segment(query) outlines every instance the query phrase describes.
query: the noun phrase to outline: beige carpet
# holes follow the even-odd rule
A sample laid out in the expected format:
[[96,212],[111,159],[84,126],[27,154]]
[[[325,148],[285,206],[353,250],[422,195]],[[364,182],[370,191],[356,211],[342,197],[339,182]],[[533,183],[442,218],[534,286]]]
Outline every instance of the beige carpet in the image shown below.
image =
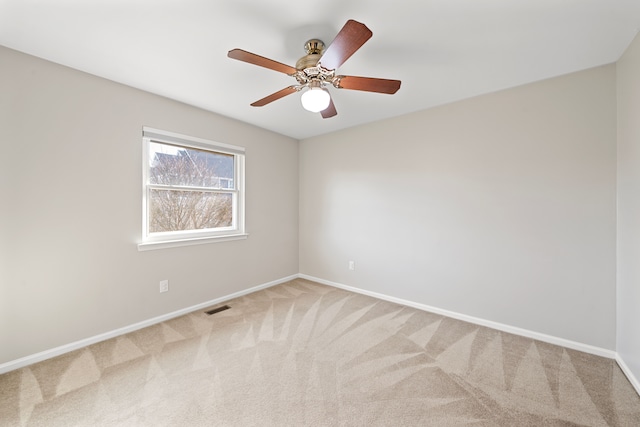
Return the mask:
[[640,399],[614,361],[478,326],[307,281],[297,280],[227,302],[231,309],[209,316],[200,311],[0,376],[0,426],[325,426],[458,426],[640,426]]

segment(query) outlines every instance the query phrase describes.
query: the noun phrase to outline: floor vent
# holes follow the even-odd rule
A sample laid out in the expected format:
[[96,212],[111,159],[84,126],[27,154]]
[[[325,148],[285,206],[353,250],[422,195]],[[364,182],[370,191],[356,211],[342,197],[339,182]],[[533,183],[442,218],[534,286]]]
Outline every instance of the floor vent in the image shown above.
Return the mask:
[[204,312],[208,315],[211,315],[227,310],[231,308],[229,305],[225,305],[223,306],[206,311]]

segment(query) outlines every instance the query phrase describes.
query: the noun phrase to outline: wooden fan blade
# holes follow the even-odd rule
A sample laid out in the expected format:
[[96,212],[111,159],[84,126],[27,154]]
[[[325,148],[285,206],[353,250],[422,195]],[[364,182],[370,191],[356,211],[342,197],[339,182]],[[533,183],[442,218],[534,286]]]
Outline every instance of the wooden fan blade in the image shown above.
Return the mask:
[[363,24],[354,20],[348,20],[330,45],[325,49],[320,61],[321,65],[325,68],[330,70],[334,70],[340,66],[368,40],[372,37],[372,32]]
[[296,87],[294,86],[290,86],[285,88],[255,102],[251,104],[251,106],[260,107],[270,103],[290,94],[297,92]]
[[337,112],[334,104],[332,99],[330,99],[330,103],[328,107],[325,110],[321,111],[321,116],[325,119],[333,117],[337,115]]
[[228,57],[234,59],[238,60],[263,67],[280,72],[290,75],[294,74],[298,71],[293,67],[281,63],[241,49],[234,49],[228,52]]
[[381,93],[392,94],[396,93],[399,89],[402,81],[396,80],[351,76],[342,76],[339,82],[339,88],[346,89],[364,91]]

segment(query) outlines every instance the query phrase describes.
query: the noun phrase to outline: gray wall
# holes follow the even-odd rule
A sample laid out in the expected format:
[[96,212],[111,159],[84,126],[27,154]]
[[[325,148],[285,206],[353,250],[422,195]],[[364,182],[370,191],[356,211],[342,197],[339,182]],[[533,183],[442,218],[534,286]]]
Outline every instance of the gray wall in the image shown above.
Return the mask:
[[[615,350],[616,210],[616,66],[609,65],[307,140],[300,144],[300,273],[463,314],[606,349]],[[348,260],[355,261],[355,271],[348,271]]]
[[[618,298],[617,351],[636,379],[640,381],[640,36],[637,37],[617,64],[618,93],[618,250],[617,272],[618,276],[617,294]],[[636,381],[636,388],[640,386]]]
[[[264,130],[0,47],[0,214],[0,364],[12,360],[109,331],[298,273],[298,141]],[[142,125],[246,147],[246,209],[248,240],[140,252],[135,247],[141,236],[141,209]],[[158,281],[169,278],[170,292],[158,293]]]

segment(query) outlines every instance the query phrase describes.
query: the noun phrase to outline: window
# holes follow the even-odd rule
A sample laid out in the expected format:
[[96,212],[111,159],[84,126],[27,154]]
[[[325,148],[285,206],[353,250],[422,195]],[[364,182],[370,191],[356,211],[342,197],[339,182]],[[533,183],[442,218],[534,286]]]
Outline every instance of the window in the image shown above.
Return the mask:
[[143,237],[138,250],[151,249],[242,238],[247,238],[244,229],[244,148],[143,127]]

